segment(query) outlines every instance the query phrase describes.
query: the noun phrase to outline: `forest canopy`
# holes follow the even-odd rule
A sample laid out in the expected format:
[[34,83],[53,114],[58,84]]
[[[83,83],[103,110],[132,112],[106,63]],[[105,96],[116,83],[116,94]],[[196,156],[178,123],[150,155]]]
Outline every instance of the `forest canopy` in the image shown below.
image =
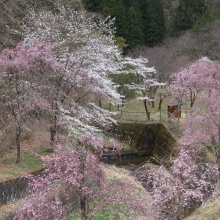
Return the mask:
[[198,0],[192,1],[179,0],[177,5],[176,1],[160,0],[94,0],[82,0],[83,3],[86,9],[93,12],[98,12],[105,16],[111,16],[116,18],[115,26],[116,30],[116,35],[125,38],[128,48],[132,48],[138,45],[154,46],[162,43],[165,37],[170,36],[175,37],[180,35],[183,31],[194,28],[195,31],[199,31],[200,27],[206,23],[215,19],[219,16],[214,9],[215,5],[213,1]]

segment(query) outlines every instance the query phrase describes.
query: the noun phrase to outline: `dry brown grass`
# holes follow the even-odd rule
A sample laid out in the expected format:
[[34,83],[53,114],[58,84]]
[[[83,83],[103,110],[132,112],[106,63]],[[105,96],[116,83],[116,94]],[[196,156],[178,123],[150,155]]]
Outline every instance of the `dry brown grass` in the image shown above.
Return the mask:
[[[154,215],[154,211],[150,205],[152,201],[152,198],[149,192],[146,190],[144,188],[140,182],[134,179],[134,178],[128,170],[121,168],[119,168],[113,165],[103,165],[102,168],[108,179],[109,180],[117,180],[123,184],[123,182],[127,184],[131,184],[133,188],[134,192],[137,188],[140,194],[137,196],[143,201],[142,205],[147,208],[146,209],[148,213],[148,215],[147,216],[142,213],[138,212],[135,210],[134,209],[134,213],[131,217],[130,215],[130,219],[139,220],[157,220],[153,217]],[[124,188],[123,193],[127,193],[130,194],[130,191],[127,192],[125,191],[130,189],[125,189]],[[122,220],[126,220],[128,218],[121,217],[120,219]]]
[[211,198],[202,206],[194,212],[189,216],[184,219],[185,220],[220,220],[220,187],[215,193],[215,195]]

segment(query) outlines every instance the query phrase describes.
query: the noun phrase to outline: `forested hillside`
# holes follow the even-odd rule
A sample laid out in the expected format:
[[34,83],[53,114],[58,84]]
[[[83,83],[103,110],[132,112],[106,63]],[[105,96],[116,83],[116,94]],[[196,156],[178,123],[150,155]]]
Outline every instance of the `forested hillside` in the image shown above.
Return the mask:
[[[204,26],[214,21],[220,17],[220,3],[216,0],[197,0],[193,1],[175,0],[71,0],[65,0],[62,4],[71,4],[74,11],[84,6],[87,10],[101,14],[104,16],[110,16],[115,18],[115,25],[118,45],[125,49],[125,48],[132,49],[138,46],[150,46],[150,47],[166,43],[169,38],[175,38],[184,34],[186,30],[193,30],[194,33],[199,33],[204,32]],[[20,39],[16,33],[11,33],[10,28],[17,29],[19,30],[26,13],[31,8],[38,10],[43,8],[47,10],[54,10],[54,0],[27,0],[9,0],[0,2],[0,49],[16,45]]]
[[164,42],[164,39],[169,36],[175,37],[181,35],[185,30],[192,29],[198,32],[205,23],[215,20],[218,16],[216,10],[219,6],[216,1],[209,1],[201,0],[189,1],[181,0],[179,1],[163,0],[97,0],[82,0],[86,9],[94,12],[98,12],[106,16],[116,17],[115,25],[117,32],[117,36],[123,37],[128,45],[129,48],[133,48],[134,46],[141,45],[154,46]]

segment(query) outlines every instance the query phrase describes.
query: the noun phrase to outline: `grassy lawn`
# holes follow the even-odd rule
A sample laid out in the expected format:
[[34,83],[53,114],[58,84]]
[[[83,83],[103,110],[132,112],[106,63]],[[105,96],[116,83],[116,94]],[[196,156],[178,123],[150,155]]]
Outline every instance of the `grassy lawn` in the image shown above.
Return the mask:
[[[119,204],[117,205],[110,205],[104,209],[101,210],[96,213],[96,216],[93,217],[92,220],[120,220],[120,214],[118,213],[123,213],[124,217],[125,215],[127,219],[131,218],[129,214],[125,213],[125,212],[121,207]],[[81,219],[80,216],[79,212],[78,214],[77,214],[70,216],[67,217],[66,220],[77,220]]]
[[16,158],[16,152],[11,153],[6,155],[1,159],[0,164],[0,170],[1,172],[0,177],[0,181],[4,181],[10,179],[15,178],[27,173],[31,173],[32,172],[40,169],[43,167],[43,163],[39,157],[35,154],[37,153],[41,155],[45,155],[45,157],[48,153],[44,150],[47,148],[40,147],[36,147],[34,152],[33,149],[27,149],[21,152],[21,163],[19,164],[15,164]]
[[45,156],[51,153],[46,152],[46,148],[49,138],[49,132],[39,131],[32,134],[29,138],[25,138],[21,143],[21,162],[18,164],[14,163],[16,162],[16,152],[17,154],[16,147],[13,145],[6,150],[0,158],[0,181],[5,181],[14,178],[18,177],[27,173],[31,173],[32,172],[40,169],[43,167],[43,163],[40,158],[35,154],[38,154],[44,156]]
[[[120,108],[122,111],[122,117],[117,118],[117,120],[121,122],[132,121],[139,121],[143,122],[147,121],[147,117],[143,101],[137,100],[138,99],[133,99],[131,100],[127,100],[125,103],[124,107],[120,106]],[[147,106],[148,108],[149,113],[150,111],[150,121],[167,121],[168,119],[168,104],[173,103],[175,103],[175,100],[173,100],[173,96],[174,95],[170,94],[163,100],[161,108],[161,111],[158,110],[159,105],[160,95],[162,91],[161,87],[160,89],[158,89],[155,95],[155,104],[153,108],[150,102]],[[183,121],[187,113],[187,109],[189,108],[190,104],[190,103],[189,95],[183,97],[181,108],[181,116],[180,121]],[[111,111],[116,111],[118,110],[118,106],[111,106]],[[109,103],[106,103],[102,106],[107,109],[110,109],[110,107]]]

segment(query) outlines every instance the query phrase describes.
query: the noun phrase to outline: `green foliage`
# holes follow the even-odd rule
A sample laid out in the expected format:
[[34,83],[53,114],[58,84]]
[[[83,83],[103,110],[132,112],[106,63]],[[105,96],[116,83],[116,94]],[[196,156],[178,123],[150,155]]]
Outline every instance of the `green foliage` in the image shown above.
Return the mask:
[[175,35],[179,35],[181,32],[191,28],[203,17],[208,17],[209,11],[208,7],[205,1],[206,0],[192,0],[194,1],[188,0],[180,0],[180,2],[176,9],[174,10],[173,25],[173,32]]
[[118,37],[118,35],[115,39],[115,45],[122,49],[123,49],[127,48],[128,44],[126,44],[126,40],[122,37]]
[[213,21],[219,19],[220,19],[220,10],[219,9],[215,9],[211,14],[211,20]]
[[135,98],[136,94],[134,90],[130,90],[126,85],[134,83],[138,83],[137,81],[137,77],[133,74],[131,73],[127,73],[129,74],[111,74],[110,77],[113,81],[115,83],[120,86],[117,89],[120,94],[121,95],[125,96],[125,99],[130,99]]
[[165,21],[162,3],[161,4],[161,0],[146,0],[145,19],[145,41],[146,45],[153,46],[161,42],[165,34]]
[[126,31],[127,24],[126,9],[124,5],[122,0],[110,0],[106,1],[103,1],[103,7],[102,11],[103,15],[107,16],[111,15],[111,16],[116,18],[115,23],[116,30],[117,32],[117,36],[119,36],[125,38],[126,38],[127,30]]
[[102,0],[82,0],[82,2],[87,10],[95,12],[97,12],[101,11],[102,7]]
[[127,42],[130,48],[135,46],[144,44],[143,26],[142,18],[141,17],[137,10],[134,9],[136,8],[130,7],[128,11],[127,16],[128,25],[127,30],[128,34],[126,38]]
[[[120,215],[117,213],[122,213],[125,217],[130,218],[130,217],[127,213],[125,208],[125,210],[119,205],[113,205],[99,211],[97,213],[94,217],[90,218],[93,220],[120,220]],[[68,220],[76,220],[80,218],[76,215],[69,216],[65,219]]]
[[209,29],[209,26],[207,30],[206,25],[207,23],[212,21],[212,19],[210,15],[211,14],[204,14],[197,22],[192,29],[192,31],[196,34],[203,32],[209,31],[210,27]]
[[111,16],[116,18],[115,23],[116,31],[116,35],[125,39],[127,44],[130,49],[138,45],[142,45],[146,43],[148,45],[155,45],[161,42],[161,41],[164,36],[165,30],[163,9],[162,5],[161,0],[101,0],[82,0],[87,10],[101,12],[105,16]]
[[209,25],[212,24],[210,23],[218,19],[220,19],[220,10],[216,9],[217,10],[212,11],[212,13],[209,11],[206,12],[208,13],[204,13],[201,17],[196,23],[192,29],[192,31],[196,34],[198,34],[202,32],[209,32],[212,26],[213,25]]

